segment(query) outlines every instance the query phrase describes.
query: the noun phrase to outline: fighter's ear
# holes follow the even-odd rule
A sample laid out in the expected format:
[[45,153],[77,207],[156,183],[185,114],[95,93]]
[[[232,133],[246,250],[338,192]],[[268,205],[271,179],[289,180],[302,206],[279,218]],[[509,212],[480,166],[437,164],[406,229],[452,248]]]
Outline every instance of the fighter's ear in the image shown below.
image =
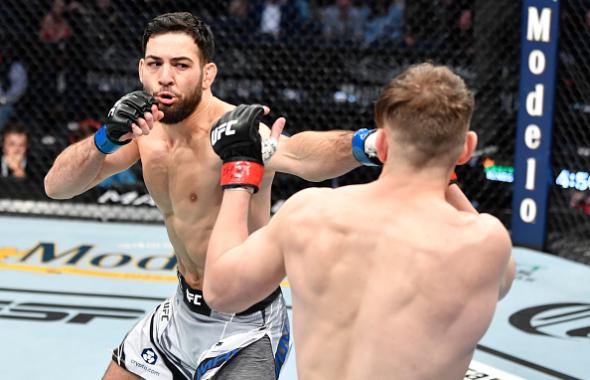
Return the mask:
[[209,89],[212,85],[216,77],[217,73],[217,66],[212,62],[208,63],[203,66],[203,75],[202,90],[206,90]]
[[468,131],[464,143],[462,152],[460,156],[456,162],[456,165],[461,165],[466,163],[471,157],[477,145],[477,139],[478,141],[477,134],[473,131]]
[[377,155],[379,159],[383,164],[386,162],[388,154],[388,144],[386,134],[384,128],[378,128],[376,132],[376,137],[375,144],[377,151]]
[[143,85],[143,77],[142,79],[143,73],[143,69],[145,62],[143,58],[142,57],[139,61],[138,66],[138,72],[139,80]]

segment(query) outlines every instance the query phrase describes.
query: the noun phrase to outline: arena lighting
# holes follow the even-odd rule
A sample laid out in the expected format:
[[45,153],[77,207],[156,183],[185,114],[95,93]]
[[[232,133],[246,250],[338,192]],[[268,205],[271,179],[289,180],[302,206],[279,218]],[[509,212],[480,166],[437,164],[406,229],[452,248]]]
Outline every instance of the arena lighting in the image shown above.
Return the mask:
[[487,158],[483,163],[485,175],[487,180],[511,183],[514,181],[514,167],[510,166],[505,166],[495,165],[495,163],[491,158]]

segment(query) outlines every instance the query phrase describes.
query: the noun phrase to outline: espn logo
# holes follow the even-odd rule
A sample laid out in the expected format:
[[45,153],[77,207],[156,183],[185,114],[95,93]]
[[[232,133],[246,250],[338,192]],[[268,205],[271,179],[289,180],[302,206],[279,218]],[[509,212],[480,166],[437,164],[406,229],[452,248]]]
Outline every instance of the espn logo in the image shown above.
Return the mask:
[[15,320],[22,320],[42,322],[54,322],[61,321],[70,324],[87,324],[95,319],[136,319],[145,314],[144,310],[140,309],[120,308],[88,305],[63,304],[30,302],[18,303],[11,301],[0,300],[0,319]]

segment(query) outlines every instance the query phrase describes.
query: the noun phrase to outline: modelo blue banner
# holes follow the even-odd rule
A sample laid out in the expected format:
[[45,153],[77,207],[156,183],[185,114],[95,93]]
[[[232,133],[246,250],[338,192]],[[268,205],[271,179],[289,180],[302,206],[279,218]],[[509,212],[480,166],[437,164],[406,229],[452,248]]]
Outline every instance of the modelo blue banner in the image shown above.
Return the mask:
[[545,238],[548,193],[552,182],[550,159],[556,72],[559,17],[559,0],[524,0],[523,5],[521,31],[521,54],[518,115],[516,137],[515,164],[513,190],[512,239],[515,245],[532,247],[538,249],[543,249]]

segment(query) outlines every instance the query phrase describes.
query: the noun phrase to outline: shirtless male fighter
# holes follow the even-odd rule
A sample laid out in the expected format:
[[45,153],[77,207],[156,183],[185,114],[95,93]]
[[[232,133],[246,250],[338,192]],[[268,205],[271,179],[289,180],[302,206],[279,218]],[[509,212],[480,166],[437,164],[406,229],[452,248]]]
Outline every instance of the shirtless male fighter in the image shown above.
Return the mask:
[[[292,293],[299,380],[463,379],[477,343],[489,326],[498,300],[509,291],[515,270],[509,234],[497,218],[476,211],[457,185],[447,185],[454,167],[467,161],[475,148],[477,137],[468,129],[475,101],[463,80],[447,68],[426,63],[410,67],[384,87],[375,106],[377,156],[384,164],[381,176],[373,183],[330,189],[306,189],[292,196],[266,226],[251,234],[252,183],[240,177],[229,186],[225,183],[221,208],[209,242],[205,268],[204,297],[213,309],[231,313],[241,311],[268,296],[287,275]],[[236,158],[260,162],[255,153],[260,150],[259,138],[249,139],[245,133],[243,140],[223,137],[213,142],[213,148],[224,161],[231,162]],[[220,122],[241,123],[245,120],[228,113]]]

